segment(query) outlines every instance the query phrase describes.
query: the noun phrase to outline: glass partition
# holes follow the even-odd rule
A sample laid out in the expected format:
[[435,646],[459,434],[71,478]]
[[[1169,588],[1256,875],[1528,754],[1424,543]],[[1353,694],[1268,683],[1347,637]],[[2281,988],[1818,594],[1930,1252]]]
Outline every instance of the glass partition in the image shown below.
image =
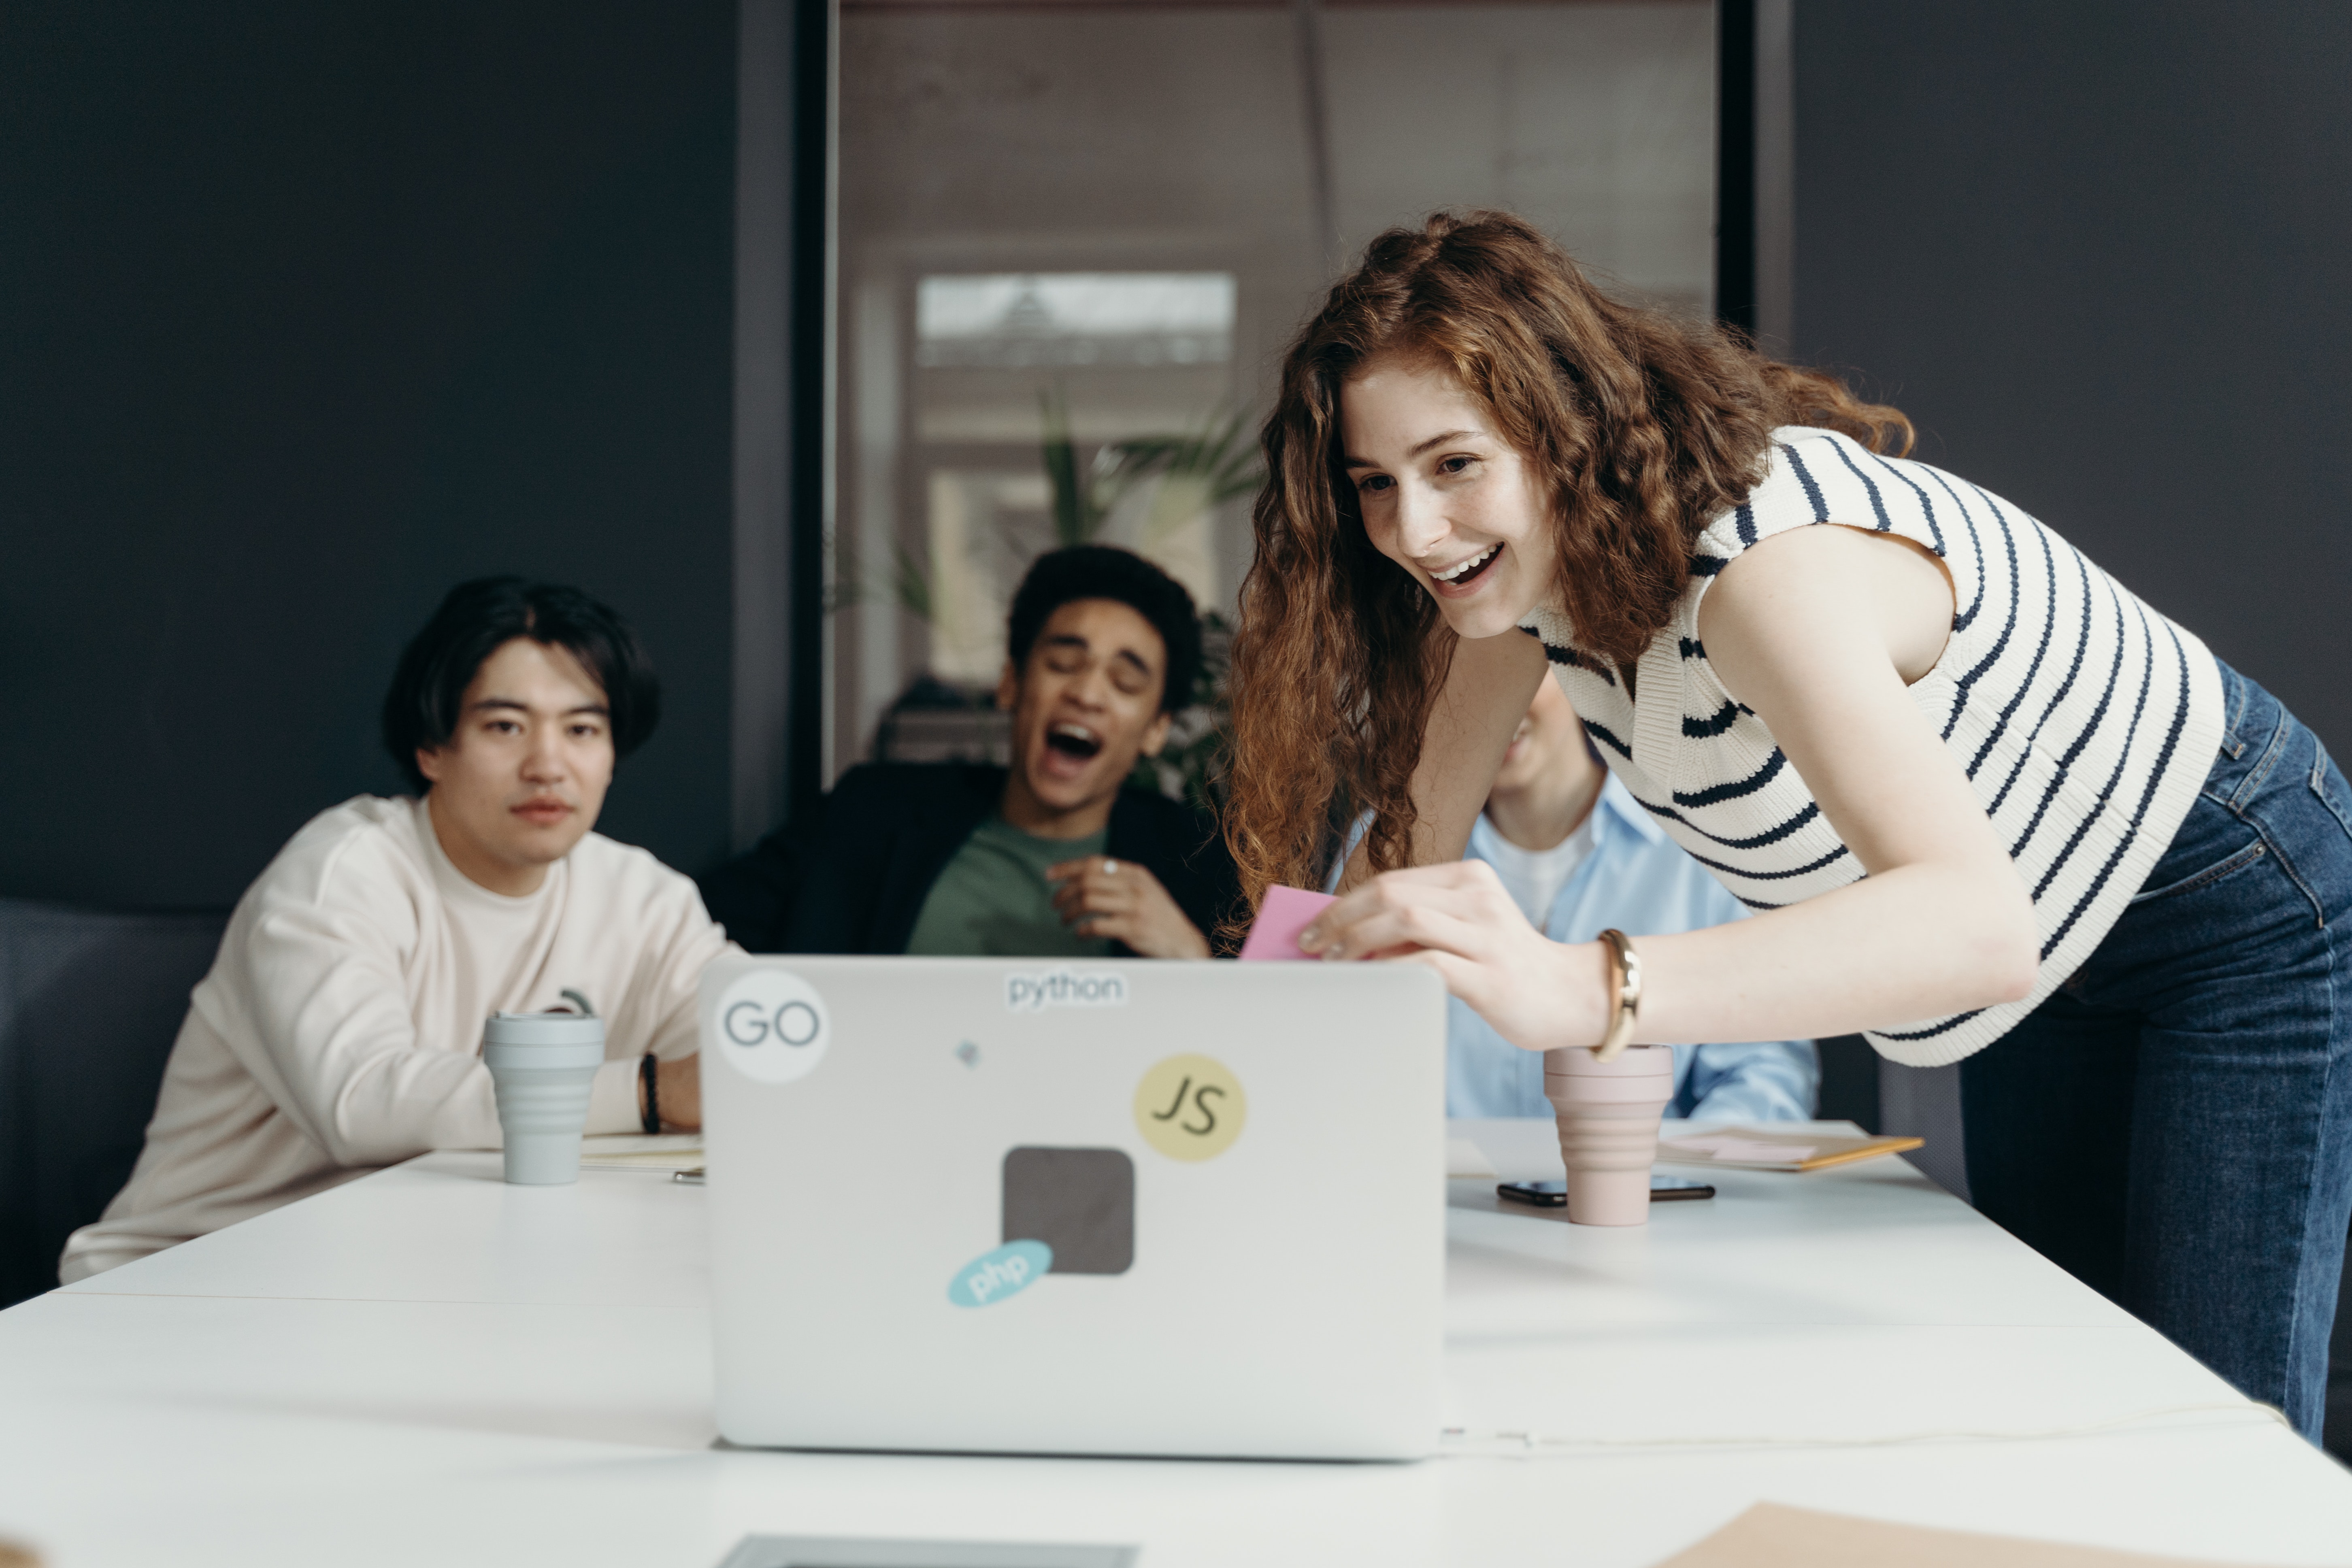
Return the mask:
[[908,760],[992,753],[1002,734],[985,702],[1002,662],[1005,602],[1031,558],[1059,542],[1097,539],[1142,550],[1192,588],[1204,609],[1227,616],[1248,559],[1247,504],[1256,479],[1255,433],[1283,344],[1351,252],[1381,229],[1446,206],[1504,205],[1539,223],[1624,293],[1699,312],[1710,310],[1715,202],[1715,16],[1712,4],[1348,5],[842,0],[839,39],[839,443],[831,609],[831,773],[881,753]]

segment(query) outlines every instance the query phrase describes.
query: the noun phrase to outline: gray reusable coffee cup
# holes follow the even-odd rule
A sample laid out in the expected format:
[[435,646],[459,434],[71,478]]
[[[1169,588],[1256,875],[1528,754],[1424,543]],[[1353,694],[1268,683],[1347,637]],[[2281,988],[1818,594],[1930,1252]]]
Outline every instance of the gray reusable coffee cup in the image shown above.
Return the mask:
[[504,1146],[505,1181],[511,1184],[551,1185],[575,1183],[594,1076],[604,1060],[604,1026],[602,1018],[568,1013],[499,1014],[493,1014],[486,1025],[481,1056],[493,1079]]

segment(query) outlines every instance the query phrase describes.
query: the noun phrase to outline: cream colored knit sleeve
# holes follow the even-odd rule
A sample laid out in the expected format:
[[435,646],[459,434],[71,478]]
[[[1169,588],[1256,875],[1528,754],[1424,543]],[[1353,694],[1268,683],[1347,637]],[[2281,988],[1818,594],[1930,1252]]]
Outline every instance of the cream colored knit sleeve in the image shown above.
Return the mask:
[[305,888],[300,879],[261,889],[249,916],[228,939],[241,944],[231,988],[241,1019],[220,1019],[215,1026],[276,1105],[339,1165],[382,1166],[439,1147],[496,1147],[500,1142],[490,1077],[473,1052],[418,1039],[414,984],[430,991],[435,976],[404,977],[402,949],[421,940],[416,901],[396,879],[361,875],[347,866]]

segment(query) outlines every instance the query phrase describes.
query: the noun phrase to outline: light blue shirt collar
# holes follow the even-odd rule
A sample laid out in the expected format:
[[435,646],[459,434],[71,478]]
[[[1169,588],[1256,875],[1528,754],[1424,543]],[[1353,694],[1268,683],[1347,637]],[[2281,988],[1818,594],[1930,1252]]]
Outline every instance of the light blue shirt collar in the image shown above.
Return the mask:
[[1663,827],[1635,799],[1612,771],[1606,777],[1595,811],[1601,821],[1596,823],[1596,838],[1605,830],[1600,823],[1611,822],[1635,834],[1646,845],[1655,845],[1667,841]]
[[[1623,836],[1631,835],[1632,844],[1648,847],[1667,842],[1664,830],[1613,774],[1608,773],[1592,811],[1595,856],[1615,843],[1626,843]],[[1474,824],[1467,857],[1493,860],[1493,847],[1500,834],[1483,810]]]

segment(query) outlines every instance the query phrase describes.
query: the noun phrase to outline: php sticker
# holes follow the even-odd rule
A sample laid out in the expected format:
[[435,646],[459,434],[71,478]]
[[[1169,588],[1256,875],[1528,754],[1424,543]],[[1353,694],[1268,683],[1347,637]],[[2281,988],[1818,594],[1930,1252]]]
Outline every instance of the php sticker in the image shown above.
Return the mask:
[[1247,1102],[1238,1078],[1224,1065],[1207,1056],[1183,1055],[1164,1059],[1150,1068],[1139,1085],[1134,1102],[1135,1122],[1147,1142],[1160,1152],[1181,1161],[1203,1161],[1223,1152],[1239,1136],[1246,1121]]
[[957,1273],[948,1289],[949,1300],[952,1305],[968,1308],[985,1307],[1024,1289],[1051,1270],[1054,1249],[1045,1242],[1031,1239],[1013,1240],[981,1256]]
[[719,1047],[730,1064],[755,1081],[779,1085],[804,1077],[822,1061],[829,1044],[829,1021],[824,1002],[814,988],[800,976],[785,970],[764,968],[747,972],[728,987],[716,1005],[714,1022]]

